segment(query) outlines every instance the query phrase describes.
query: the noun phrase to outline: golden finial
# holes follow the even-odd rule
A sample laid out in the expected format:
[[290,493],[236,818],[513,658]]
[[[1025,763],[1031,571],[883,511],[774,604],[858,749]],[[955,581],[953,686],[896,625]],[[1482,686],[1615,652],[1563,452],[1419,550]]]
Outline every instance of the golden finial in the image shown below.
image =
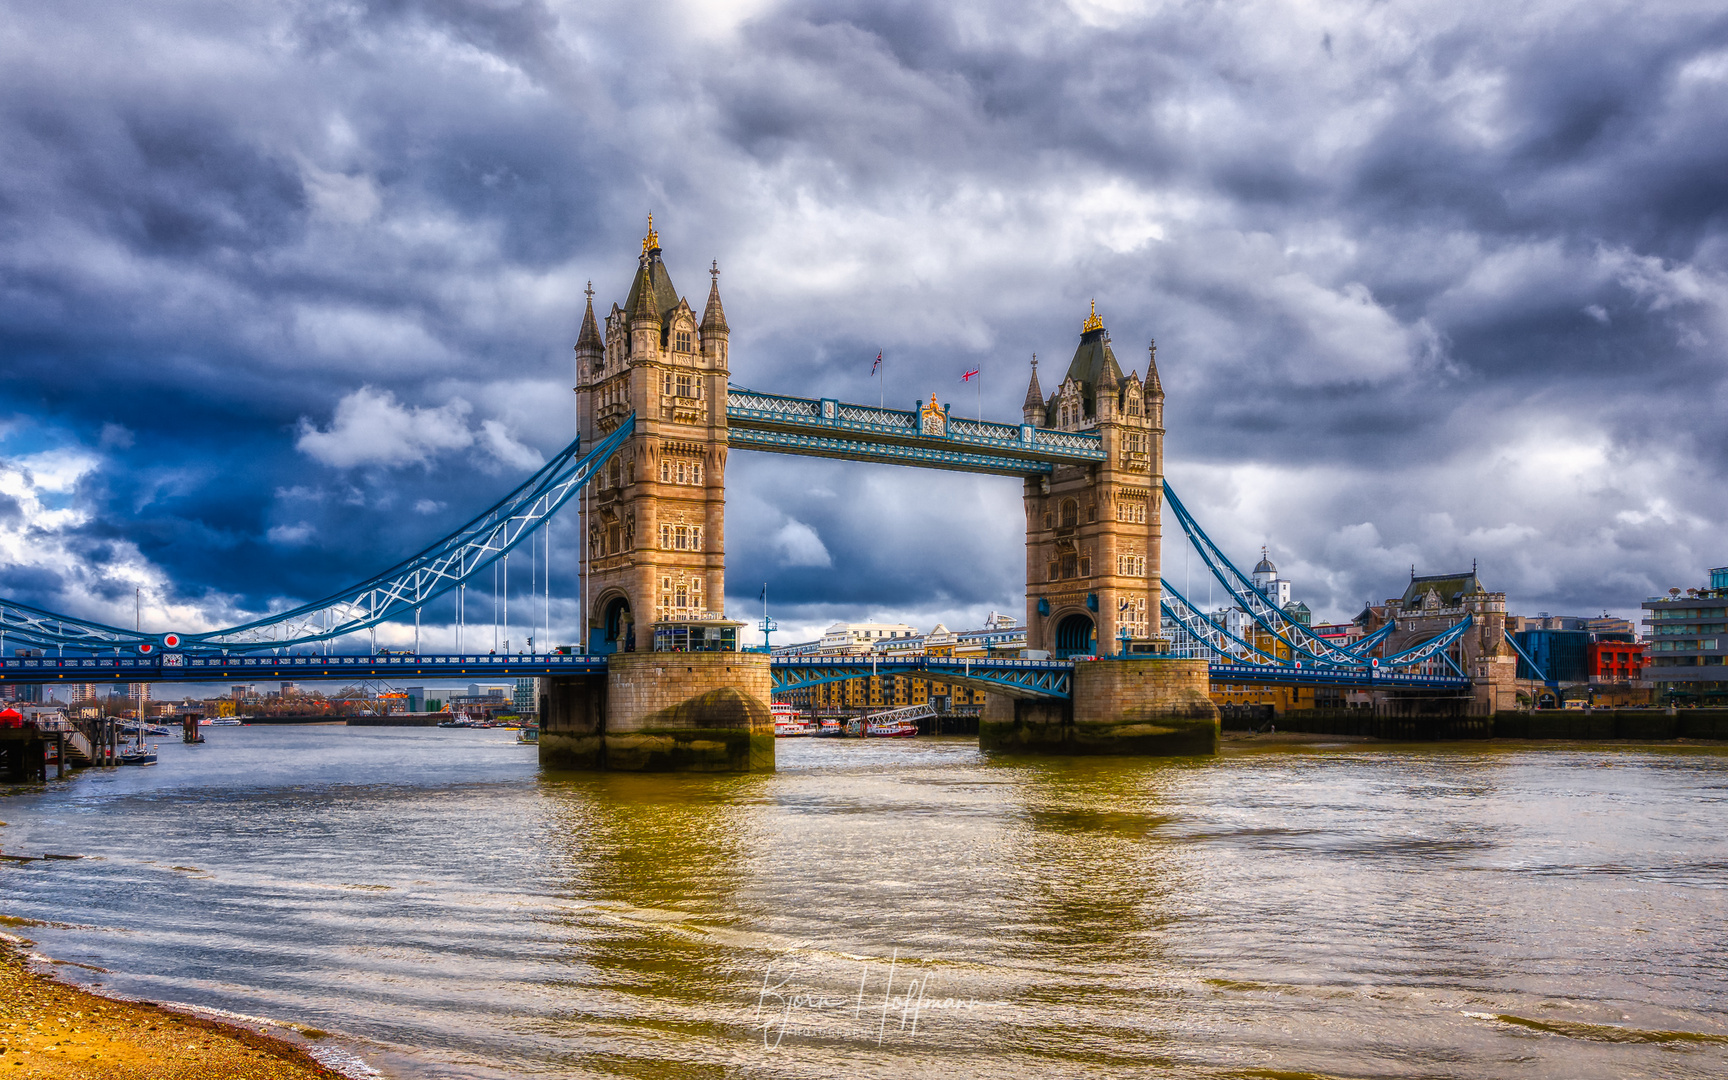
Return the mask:
[[660,247],[657,233],[654,228],[652,212],[648,216],[648,230],[643,242],[643,254]]
[[1095,298],[1091,303],[1091,313],[1087,319],[1083,324],[1083,333],[1087,333],[1103,329],[1103,324],[1101,319],[1096,312]]

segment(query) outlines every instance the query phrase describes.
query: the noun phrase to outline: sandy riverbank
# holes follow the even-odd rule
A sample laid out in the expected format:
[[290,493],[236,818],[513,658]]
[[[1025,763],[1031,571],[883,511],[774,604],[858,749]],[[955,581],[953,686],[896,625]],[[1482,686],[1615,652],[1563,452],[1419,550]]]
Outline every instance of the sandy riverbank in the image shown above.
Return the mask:
[[112,1000],[55,980],[52,975],[31,971],[23,939],[0,940],[0,1077],[94,1078],[127,1080],[341,1080],[341,1075],[318,1064],[303,1049],[257,1030],[182,1013],[146,1003]]

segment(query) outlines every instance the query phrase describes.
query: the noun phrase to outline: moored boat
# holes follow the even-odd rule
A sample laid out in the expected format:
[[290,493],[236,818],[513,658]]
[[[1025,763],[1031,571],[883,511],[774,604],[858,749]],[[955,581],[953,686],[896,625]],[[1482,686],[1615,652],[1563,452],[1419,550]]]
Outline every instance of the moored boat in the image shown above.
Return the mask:
[[773,703],[771,707],[776,738],[806,737],[819,733],[818,725],[807,722],[793,705]]
[[116,759],[118,765],[140,766],[155,765],[158,761],[157,747],[136,743],[134,744],[121,746]]

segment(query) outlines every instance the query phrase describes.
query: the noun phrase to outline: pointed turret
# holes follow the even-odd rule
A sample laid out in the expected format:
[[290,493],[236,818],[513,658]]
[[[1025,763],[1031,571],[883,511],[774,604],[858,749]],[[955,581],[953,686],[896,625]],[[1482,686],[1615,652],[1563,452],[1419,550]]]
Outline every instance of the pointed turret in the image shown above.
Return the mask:
[[590,280],[585,291],[587,300],[585,312],[575,349],[580,354],[598,356],[603,352],[603,341],[598,330],[592,302],[594,291]]
[[1146,381],[1146,394],[1148,398],[1155,397],[1161,400],[1164,396],[1156,362],[1156,343],[1153,339],[1149,344],[1149,358],[1148,375]]
[[1034,353],[1031,362],[1031,373],[1028,389],[1023,404],[1023,421],[1028,424],[1042,425],[1045,421],[1046,407],[1037,375],[1037,357]]
[[727,324],[718,288],[718,272],[717,260],[712,263],[710,272],[712,279],[711,289],[702,321],[699,328],[704,339],[712,334],[729,335],[729,328]]

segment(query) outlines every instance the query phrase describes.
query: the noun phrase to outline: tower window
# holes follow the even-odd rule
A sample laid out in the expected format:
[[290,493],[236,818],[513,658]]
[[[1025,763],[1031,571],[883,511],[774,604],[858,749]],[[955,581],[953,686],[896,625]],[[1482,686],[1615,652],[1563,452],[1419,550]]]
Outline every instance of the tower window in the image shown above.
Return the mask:
[[1060,510],[1060,520],[1062,528],[1073,528],[1077,525],[1078,515],[1078,505],[1075,500],[1069,499],[1062,502]]
[[681,329],[677,331],[676,340],[676,345],[677,351],[684,352],[692,352],[690,331]]
[[690,375],[681,373],[677,377],[677,396],[681,397],[688,398],[693,396],[691,388],[691,379]]

